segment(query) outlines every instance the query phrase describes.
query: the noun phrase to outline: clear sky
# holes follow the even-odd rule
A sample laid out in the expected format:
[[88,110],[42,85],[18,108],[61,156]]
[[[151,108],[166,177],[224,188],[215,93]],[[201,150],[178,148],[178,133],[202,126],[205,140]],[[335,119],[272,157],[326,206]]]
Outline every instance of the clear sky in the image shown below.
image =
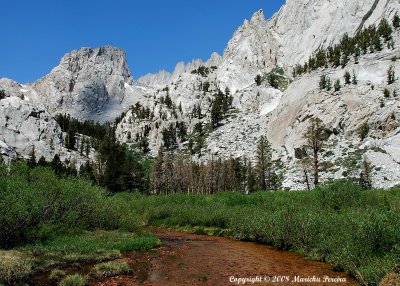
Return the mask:
[[79,47],[96,47],[104,45],[112,45],[125,49],[128,57],[128,64],[135,79],[149,72],[156,72],[161,69],[172,70],[177,62],[182,61],[187,62],[194,58],[208,59],[213,51],[222,54],[227,43],[238,26],[246,19],[250,19],[255,10],[263,9],[267,19],[283,5],[284,0],[185,0],[115,0],[111,1],[99,0],[95,1],[89,0],[13,0],[3,2],[1,6],[0,67],[0,77],[8,77],[22,83],[32,82],[50,72],[57,65],[64,54]]

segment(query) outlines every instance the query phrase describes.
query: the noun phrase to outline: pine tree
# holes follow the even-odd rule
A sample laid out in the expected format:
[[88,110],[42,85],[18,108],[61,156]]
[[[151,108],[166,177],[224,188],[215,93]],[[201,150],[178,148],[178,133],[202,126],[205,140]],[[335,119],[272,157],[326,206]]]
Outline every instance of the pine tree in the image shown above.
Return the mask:
[[347,70],[344,75],[345,83],[347,85],[349,85],[351,82],[351,76],[349,72]]
[[54,170],[55,174],[59,176],[60,175],[63,173],[64,168],[62,163],[58,154],[55,154],[54,158],[53,159],[50,164],[51,168]]
[[327,59],[325,50],[321,49],[316,53],[316,68],[323,67],[325,67],[327,64]]
[[389,98],[390,96],[390,92],[386,87],[384,91],[384,96],[385,98]]
[[384,18],[383,18],[380,23],[378,27],[378,31],[380,36],[381,36],[384,38],[385,42],[389,42],[387,41],[391,40],[393,31],[388,21]]
[[80,177],[86,178],[92,181],[95,181],[95,178],[93,172],[93,166],[91,165],[89,159],[87,162],[80,167],[79,174]]
[[65,146],[67,149],[74,150],[75,148],[76,139],[75,136],[75,131],[74,131],[71,126],[69,129],[68,127],[68,129],[65,141]]
[[255,78],[255,82],[257,86],[260,86],[262,82],[262,78],[261,75],[258,74]]
[[219,127],[218,126],[223,117],[223,109],[222,111],[223,106],[222,105],[223,103],[220,97],[218,96],[217,95],[212,104],[211,111],[211,123],[213,128]]
[[35,148],[33,145],[31,152],[30,151],[30,156],[28,161],[28,165],[30,168],[34,168],[36,165],[36,159]]
[[303,136],[306,141],[306,148],[311,151],[311,155],[313,171],[314,183],[315,187],[319,182],[320,158],[319,160],[320,153],[325,145],[325,141],[328,139],[328,135],[326,131],[325,127],[322,121],[318,118],[311,118],[310,123]]
[[172,108],[172,100],[170,96],[168,90],[164,101],[164,102],[166,106],[170,109]]
[[373,46],[371,46],[371,53],[375,51],[381,51],[382,49],[382,45],[380,37],[378,33],[374,33],[376,34],[373,37]]
[[246,184],[246,189],[248,193],[251,193],[255,191],[256,183],[256,179],[251,162],[252,161],[248,161],[247,163],[246,176],[246,180],[247,186]]
[[327,82],[327,76],[323,74],[323,75],[320,76],[319,86],[320,90],[324,90],[326,88]]
[[5,91],[4,90],[0,90],[0,100],[4,99],[6,96]]
[[360,183],[361,187],[365,190],[368,190],[372,188],[372,178],[371,178],[373,167],[371,163],[364,158],[363,162],[362,163],[362,169],[360,175]]
[[388,69],[387,74],[387,81],[389,85],[390,85],[394,83],[396,79],[395,76],[395,72],[393,66],[392,66]]
[[326,90],[329,91],[332,89],[332,85],[331,81],[329,77],[327,77],[326,82]]
[[357,79],[356,75],[353,69],[352,83],[352,84],[357,85],[358,82]]
[[48,166],[48,162],[46,160],[44,156],[41,156],[38,161],[37,166],[44,167]]
[[334,87],[335,92],[340,91],[341,87],[340,81],[338,78],[335,82]]
[[367,122],[366,122],[359,128],[358,132],[361,140],[362,141],[368,136],[369,132],[369,126]]
[[204,93],[208,92],[210,87],[210,83],[207,81],[203,83],[202,88]]
[[258,188],[261,190],[265,190],[269,189],[272,170],[272,149],[270,143],[266,140],[264,136],[262,136],[259,141],[257,147],[257,153],[256,157],[257,159],[256,168],[258,176]]
[[152,188],[153,194],[162,194],[164,190],[163,171],[162,167],[163,165],[164,158],[162,149],[160,149],[157,156],[154,161],[152,169],[150,181]]
[[397,29],[400,27],[400,18],[397,12],[396,13],[393,19],[392,23],[394,28]]

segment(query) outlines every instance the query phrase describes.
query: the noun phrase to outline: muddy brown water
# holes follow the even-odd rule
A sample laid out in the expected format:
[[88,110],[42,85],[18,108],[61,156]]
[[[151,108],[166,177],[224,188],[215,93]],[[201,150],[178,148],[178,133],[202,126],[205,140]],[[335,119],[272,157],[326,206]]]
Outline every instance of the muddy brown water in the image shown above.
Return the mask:
[[[160,286],[179,285],[277,285],[281,286],[290,285],[302,286],[315,285],[357,285],[354,280],[346,274],[333,271],[331,266],[325,263],[307,260],[298,255],[255,243],[237,241],[226,238],[187,234],[164,230],[151,230],[164,242],[162,247],[147,251],[134,251],[125,253],[122,261],[128,262],[133,267],[133,274],[129,276],[119,276],[100,282],[92,282],[89,286],[125,286],[148,285]],[[90,270],[90,265],[82,268],[78,273],[85,274]],[[34,285],[51,285],[42,278],[40,284],[36,283]],[[72,273],[72,269],[66,269]]]

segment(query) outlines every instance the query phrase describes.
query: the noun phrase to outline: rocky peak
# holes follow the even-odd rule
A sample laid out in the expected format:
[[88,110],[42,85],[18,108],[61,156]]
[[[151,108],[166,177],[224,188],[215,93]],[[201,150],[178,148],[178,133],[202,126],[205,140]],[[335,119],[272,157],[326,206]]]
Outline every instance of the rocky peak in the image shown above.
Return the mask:
[[259,24],[265,22],[265,17],[264,13],[262,9],[259,10],[253,14],[252,18],[251,18],[250,22],[254,24]]
[[[128,68],[125,51],[121,49],[109,46],[95,48],[84,48],[73,51],[65,55],[58,66],[52,70],[50,74],[36,82],[33,87],[40,95],[40,99],[50,113],[68,113],[83,120],[88,119],[92,119],[103,121],[111,119],[123,111],[122,104],[125,100],[126,90],[127,86],[131,86],[135,83]],[[113,110],[112,115],[108,116],[102,116],[111,109]],[[115,110],[109,107],[116,107]]]
[[123,77],[127,80],[131,80],[131,75],[127,64],[126,53],[122,49],[110,46],[105,46],[97,48],[82,48],[78,50],[75,50],[65,55],[61,60],[60,65],[55,69],[62,69],[67,70],[79,77],[79,73],[89,71],[98,72],[100,68],[106,68],[102,72],[106,75],[119,75]]
[[219,66],[221,64],[222,60],[222,58],[218,53],[214,52],[211,56],[209,60],[207,61],[205,65],[209,67],[214,66]]
[[172,74],[169,72],[165,70],[160,70],[159,72],[154,74],[150,73],[138,78],[138,82],[147,86],[149,86],[159,88],[164,86],[168,84],[171,78]]

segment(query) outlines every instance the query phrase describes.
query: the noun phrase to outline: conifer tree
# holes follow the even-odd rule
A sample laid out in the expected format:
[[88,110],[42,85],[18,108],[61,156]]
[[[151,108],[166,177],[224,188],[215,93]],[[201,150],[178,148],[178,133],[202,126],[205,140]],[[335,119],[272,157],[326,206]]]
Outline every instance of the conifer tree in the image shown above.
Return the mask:
[[250,159],[247,163],[246,176],[246,180],[247,186],[246,184],[246,189],[248,193],[251,193],[255,191],[256,184],[256,180],[252,165]]
[[67,149],[74,150],[75,148],[76,139],[75,136],[75,132],[72,127],[69,127],[67,133],[65,141],[65,146]]
[[345,83],[347,85],[349,85],[351,82],[351,76],[349,72],[347,70],[344,75]]
[[372,177],[371,179],[373,167],[371,163],[366,159],[364,158],[363,162],[362,163],[360,177],[360,184],[363,190],[368,190],[372,188]]
[[392,23],[394,28],[397,29],[400,27],[400,18],[397,12],[396,13],[393,19]]
[[384,91],[384,96],[385,98],[389,98],[390,96],[390,92],[386,87]]
[[4,90],[0,90],[0,100],[4,99],[6,96],[6,94]]
[[332,85],[331,80],[329,77],[327,77],[326,82],[326,90],[329,91],[332,89]]
[[326,89],[327,85],[327,76],[324,74],[320,76],[319,86],[320,90],[322,90]]
[[384,38],[385,42],[389,42],[387,41],[391,40],[393,31],[388,21],[384,18],[383,18],[380,23],[378,27],[378,31],[381,37],[382,36]]
[[325,127],[322,121],[318,118],[311,118],[310,123],[303,136],[306,142],[306,148],[311,152],[310,156],[312,160],[313,176],[315,187],[319,182],[320,160],[320,153],[325,145],[325,141],[328,139],[328,135],[326,131]]
[[395,76],[395,72],[393,66],[392,66],[388,69],[387,74],[387,81],[389,85],[390,85],[394,83],[396,79]]
[[354,70],[353,69],[352,83],[352,84],[357,85],[358,81],[357,82],[357,78]]
[[258,74],[255,78],[256,85],[259,86],[260,86],[262,82],[262,78],[261,75]]
[[37,166],[44,167],[48,166],[48,164],[44,156],[41,156],[38,161]]
[[34,168],[35,167],[37,162],[36,161],[35,147],[33,145],[31,152],[30,151],[30,156],[28,161],[28,165],[30,168]]
[[335,82],[334,87],[335,92],[340,91],[341,87],[340,81],[338,78]]
[[266,138],[262,136],[259,141],[257,146],[257,150],[256,159],[257,159],[256,168],[258,176],[258,188],[261,190],[265,190],[269,189],[272,170],[272,149],[270,144]]
[[53,159],[50,164],[51,167],[54,171],[56,175],[61,175],[63,173],[63,169],[64,169],[63,165],[58,154],[55,154],[54,158]]

